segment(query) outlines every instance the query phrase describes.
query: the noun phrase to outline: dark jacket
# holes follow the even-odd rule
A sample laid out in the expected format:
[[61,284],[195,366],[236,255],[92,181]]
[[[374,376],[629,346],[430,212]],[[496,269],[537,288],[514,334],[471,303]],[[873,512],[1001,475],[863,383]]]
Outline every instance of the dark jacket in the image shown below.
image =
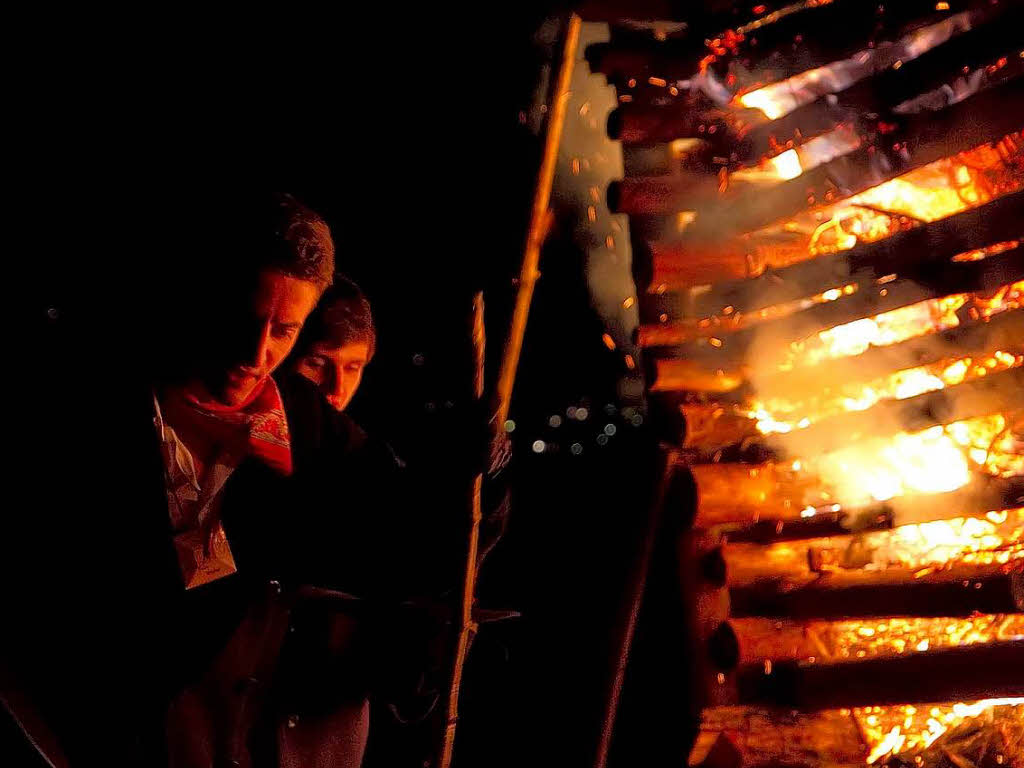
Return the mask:
[[[301,626],[326,628],[310,606],[349,604],[369,618],[404,592],[402,526],[386,492],[399,486],[399,467],[387,447],[373,442],[351,420],[334,413],[311,384],[296,376],[280,382],[291,434],[294,474],[284,479],[253,459],[242,463],[226,484],[222,517],[239,571],[234,575],[187,592],[183,589],[172,545],[160,453],[153,421],[151,384],[113,380],[67,408],[39,413],[28,456],[46,469],[51,483],[36,487],[32,504],[6,530],[17,551],[5,564],[11,567],[0,670],[0,692],[18,720],[45,724],[42,741],[52,738],[74,766],[152,766],[166,763],[168,707],[208,678],[213,667],[238,679],[217,681],[218,695],[245,698],[246,704],[226,703],[222,710],[249,709],[242,739],[249,739],[258,720],[283,716],[302,707],[327,711],[332,702],[303,700],[311,688],[302,684],[282,685],[277,652],[298,604]],[[372,685],[374,663],[352,665],[363,674],[345,675],[348,699],[358,700]],[[312,601],[297,596],[303,584],[326,590]],[[359,596],[360,603],[351,603],[338,592]]]

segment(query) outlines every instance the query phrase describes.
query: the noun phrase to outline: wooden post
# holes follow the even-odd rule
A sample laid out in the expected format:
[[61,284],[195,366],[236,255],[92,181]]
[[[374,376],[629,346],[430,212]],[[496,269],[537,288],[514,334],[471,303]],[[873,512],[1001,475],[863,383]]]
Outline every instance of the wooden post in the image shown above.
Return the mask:
[[[506,343],[497,384],[497,411],[492,423],[494,430],[502,430],[507,418],[535,282],[539,275],[538,268],[540,251],[550,223],[549,204],[561,136],[569,95],[569,85],[575,62],[581,24],[580,18],[574,14],[569,19],[560,71],[556,82],[542,159],[535,192],[511,327]],[[458,715],[458,699],[465,659],[476,627],[472,613],[475,591],[479,530],[482,516],[480,503],[483,476],[478,472],[474,477],[470,491],[470,522],[461,607],[460,630],[454,658],[447,710],[447,719],[439,764],[441,768],[449,768],[452,762]],[[484,345],[483,294],[478,292],[474,298],[472,328],[475,369],[474,394],[477,400],[482,400],[484,387]]]

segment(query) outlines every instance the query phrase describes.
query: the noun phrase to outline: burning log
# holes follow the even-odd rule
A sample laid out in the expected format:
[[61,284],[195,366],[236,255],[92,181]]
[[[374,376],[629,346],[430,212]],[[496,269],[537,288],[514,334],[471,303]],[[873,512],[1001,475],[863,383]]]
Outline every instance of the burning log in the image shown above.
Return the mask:
[[908,277],[925,276],[920,273],[946,263],[957,254],[986,246],[992,243],[1016,239],[1024,227],[1024,192],[1017,192],[997,199],[976,208],[901,232],[879,241],[860,245],[849,250],[820,257],[769,272],[758,278],[717,284],[703,296],[699,314],[718,315],[726,305],[740,312],[749,312],[783,302],[808,296],[825,287],[841,285],[855,280],[867,285],[883,276],[895,273]]
[[737,702],[748,705],[770,705],[815,710],[863,706],[1020,696],[1024,694],[1024,642],[1000,642],[989,644],[862,660],[819,663],[784,661],[766,667],[762,665],[742,667],[736,674],[733,693]]
[[817,166],[793,179],[772,186],[768,195],[764,189],[748,188],[733,196],[722,196],[699,209],[697,218],[687,234],[694,239],[721,237],[724,232],[749,232],[786,218],[810,206],[857,194],[901,174],[969,148],[1019,130],[1024,123],[1024,82],[1019,79],[982,91],[955,105],[932,113],[900,117],[895,131],[890,132],[883,119],[876,123],[875,143],[862,142],[860,149]]
[[710,752],[718,739],[725,733],[739,752],[742,766],[829,766],[833,768],[863,768],[868,751],[854,718],[848,713],[829,711],[813,713],[800,713],[789,710],[734,706],[730,707],[710,707],[704,710],[700,733],[690,760],[690,766]]
[[[835,504],[817,508],[806,506],[798,510],[792,506],[784,508],[784,514],[762,516],[738,521],[743,527],[725,532],[730,541],[767,544],[772,542],[804,540],[839,536],[853,532],[888,530],[903,525],[969,516],[982,515],[989,510],[1013,508],[1024,504],[1024,478],[979,478],[968,487],[945,493],[913,495],[867,505],[848,508]],[[744,510],[737,509],[733,516],[740,517]]]
[[[653,271],[652,292],[675,290],[695,285],[709,284],[721,280],[751,278],[761,273],[766,266],[779,267],[810,258],[805,243],[801,242],[788,260],[785,247],[773,249],[771,253],[772,260],[766,264],[766,260],[744,240],[736,238],[715,243],[682,243],[677,235],[664,234],[663,240],[656,237],[647,240]],[[776,261],[780,257],[785,260]]]
[[707,142],[719,151],[732,151],[736,142],[741,141],[751,125],[764,120],[757,110],[728,110],[714,107],[705,101],[688,96],[673,104],[659,107],[640,105],[626,109],[621,107],[609,113],[607,121],[607,133],[611,139],[636,147],[657,147],[668,156],[672,155],[671,144],[677,140],[699,139]]
[[732,410],[715,403],[710,404],[688,404],[676,406],[684,421],[681,436],[683,448],[708,452],[739,442],[750,436],[753,425],[751,418]]
[[[944,20],[954,13],[981,4],[954,0],[944,12],[929,0],[909,0],[882,7],[869,0],[845,0],[832,3],[793,3],[768,14],[744,20],[727,14],[712,15],[700,21],[697,32],[682,39],[657,40],[652,36],[614,34],[611,42],[591,45],[585,53],[592,71],[602,73],[622,91],[629,87],[629,79],[656,75],[667,80],[690,79],[704,64],[724,71],[730,61],[739,59],[747,70],[767,69],[776,81],[808,69],[833,62],[874,46],[879,42],[899,38],[910,24],[918,27]],[[731,37],[731,51],[722,43]]]
[[[839,325],[915,304],[922,301],[962,292],[989,292],[1024,278],[1024,247],[1018,247],[980,261],[951,263],[924,284],[910,279],[884,284],[880,289],[876,279],[869,280],[866,288],[776,319],[750,323],[735,332],[728,332],[729,317],[716,328],[713,324],[705,331],[694,321],[659,325],[641,325],[637,333],[638,344],[651,350],[653,358],[684,357],[704,362],[714,370],[735,370],[749,360],[751,347],[757,342],[758,355],[763,359],[784,355],[792,343]],[[646,296],[641,305],[642,317],[667,307],[667,302],[651,307]]]
[[667,215],[678,212],[697,208],[719,193],[721,182],[714,174],[682,173],[670,176],[644,177],[633,177],[609,184],[607,195],[607,203],[610,210],[617,212]]
[[[851,382],[864,381],[890,372],[939,362],[954,356],[979,355],[998,350],[1011,350],[1019,348],[1024,337],[1024,310],[1012,310],[997,315],[985,321],[968,322],[955,328],[884,347],[873,347],[854,357],[836,359],[797,376],[789,372],[758,376],[758,390],[768,392],[786,392],[788,397],[795,400]],[[736,391],[745,385],[748,374],[746,366],[714,368],[697,360],[669,358],[648,358],[648,377],[650,392],[668,392],[697,391],[723,394]]]
[[629,179],[610,191],[609,204],[613,210],[630,214],[663,215],[678,213],[681,205],[698,213],[687,233],[693,239],[709,238],[713,240],[731,233],[749,232],[783,219],[812,205],[856,194],[910,170],[1019,130],[1024,120],[1024,85],[1018,79],[981,92],[964,101],[935,113],[902,117],[896,131],[886,124],[884,133],[879,127],[879,145],[870,144],[805,172],[794,178],[769,186],[753,183],[735,185],[723,195],[718,193],[717,179],[713,190],[705,181],[692,190],[685,178],[673,188],[666,189],[660,180]]
[[980,9],[971,17],[969,30],[909,61],[898,59],[889,68],[873,77],[862,79],[837,94],[838,98],[821,98],[754,129],[749,137],[749,143],[754,150],[764,152],[791,139],[821,134],[842,122],[862,114],[888,112],[903,102],[946,84],[967,72],[989,65],[1003,57],[1019,59],[1021,14],[1018,8],[1007,11],[1004,5]]
[[698,499],[696,527],[705,528],[723,524],[752,523],[763,517],[799,518],[802,497],[812,485],[812,481],[781,469],[772,463],[756,465],[755,464],[695,464],[690,467],[697,485]]
[[[917,577],[912,569],[894,568],[880,571],[840,570],[826,573],[760,578],[740,585],[730,584],[731,615],[735,617],[768,617],[835,620],[871,617],[907,616],[969,616],[975,613],[1004,614],[1024,611],[1024,577],[1019,562],[1015,570],[1007,573],[1007,566],[956,566]],[[731,565],[739,558],[726,547],[727,562]],[[730,568],[730,582],[734,579]]]
[[[639,343],[646,347],[670,347],[655,351],[655,355],[682,354],[697,359],[703,358],[722,369],[735,369],[747,359],[749,348],[756,338],[761,340],[760,353],[769,354],[774,346],[782,350],[791,343],[836,326],[962,291],[980,293],[990,292],[1024,278],[1024,247],[1019,247],[978,262],[964,262],[951,264],[924,284],[910,278],[886,284],[880,289],[874,284],[851,295],[842,295],[836,300],[819,303],[801,312],[794,312],[775,320],[749,321],[742,315],[718,320],[717,324],[710,323],[706,329],[694,321],[641,326],[638,332]],[[658,302],[654,307],[645,299],[641,305],[641,314],[644,319],[658,310],[667,308],[667,302]],[[739,325],[739,329],[730,333],[730,326]],[[664,318],[668,313],[663,311],[658,318]],[[766,340],[776,340],[773,346]],[[695,369],[689,375],[698,376]]]
[[745,377],[740,369],[726,371],[722,369],[709,370],[707,366],[693,360],[675,359],[676,360],[654,360],[655,370],[649,390],[653,392],[676,391],[698,391],[721,394],[733,391],[742,385]]
[[[1010,350],[1018,348],[1024,341],[1024,310],[1012,310],[997,315],[987,320],[968,322],[949,330],[912,339],[885,347],[872,347],[855,357],[838,359],[814,368],[813,375],[795,376],[788,372],[759,377],[759,390],[770,392],[783,392],[795,399],[849,382],[863,381],[884,373],[938,362],[953,356],[982,355],[997,350]],[[669,364],[670,360],[657,360],[652,388],[662,382],[659,390],[666,391],[673,389],[668,383],[678,381],[669,376],[661,382],[662,363]],[[700,374],[694,371],[691,380],[695,381],[709,373]]]
[[965,487],[944,493],[909,495],[867,505],[847,506],[832,504],[812,508],[803,500],[816,485],[814,479],[799,473],[784,470],[770,463],[758,465],[726,464],[698,464],[691,467],[697,485],[699,499],[695,527],[726,526],[725,534],[730,542],[766,543],[841,535],[860,531],[888,529],[904,525],[968,516],[981,516],[990,510],[1024,507],[1024,477],[999,478],[978,475]]
[[812,659],[819,662],[857,658],[871,658],[916,650],[932,650],[1016,639],[1024,634],[1024,613],[1006,615],[976,614],[966,618],[938,617],[921,618],[895,617],[877,620],[858,619],[838,622],[815,620],[798,621],[772,618],[731,618],[729,622],[739,643],[741,665],[770,661]]
[[1024,368],[1013,368],[951,387],[900,400],[888,400],[880,402],[867,411],[842,413],[791,433],[768,436],[764,441],[769,450],[777,455],[798,454],[802,447],[812,446],[816,452],[823,453],[838,450],[860,440],[891,435],[906,431],[911,432],[1009,410],[1019,406],[1021,392],[1024,387]]

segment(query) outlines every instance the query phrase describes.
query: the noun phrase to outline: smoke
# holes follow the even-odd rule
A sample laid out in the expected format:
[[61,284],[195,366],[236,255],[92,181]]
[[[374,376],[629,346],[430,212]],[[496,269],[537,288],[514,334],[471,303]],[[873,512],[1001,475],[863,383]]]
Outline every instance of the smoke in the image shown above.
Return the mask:
[[[987,463],[988,449],[1007,423],[997,412],[1006,407],[1005,399],[994,389],[989,398],[972,385],[969,409],[975,417],[957,429],[948,427],[958,411],[959,383],[974,381],[1022,364],[1024,349],[1021,338],[1012,338],[1013,323],[971,324],[970,349],[963,349],[961,325],[980,305],[991,311],[990,302],[980,295],[964,294],[921,302],[872,317],[862,317],[823,331],[801,335],[799,317],[755,327],[745,367],[754,396],[752,413],[769,442],[789,456],[802,458],[845,505],[887,500],[908,493],[941,493],[967,485],[974,465]],[[1020,299],[1004,291],[1004,302],[995,309],[1019,311]],[[857,293],[835,299],[859,307]],[[892,407],[907,399],[906,407]]]

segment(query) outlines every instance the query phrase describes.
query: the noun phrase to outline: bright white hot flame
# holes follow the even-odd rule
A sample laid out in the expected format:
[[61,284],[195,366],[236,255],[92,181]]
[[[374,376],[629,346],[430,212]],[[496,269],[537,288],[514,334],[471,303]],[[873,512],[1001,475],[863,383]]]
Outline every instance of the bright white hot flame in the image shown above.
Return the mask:
[[780,179],[787,180],[795,178],[803,172],[799,156],[795,149],[789,149],[774,157],[769,160],[769,164],[774,168]]

